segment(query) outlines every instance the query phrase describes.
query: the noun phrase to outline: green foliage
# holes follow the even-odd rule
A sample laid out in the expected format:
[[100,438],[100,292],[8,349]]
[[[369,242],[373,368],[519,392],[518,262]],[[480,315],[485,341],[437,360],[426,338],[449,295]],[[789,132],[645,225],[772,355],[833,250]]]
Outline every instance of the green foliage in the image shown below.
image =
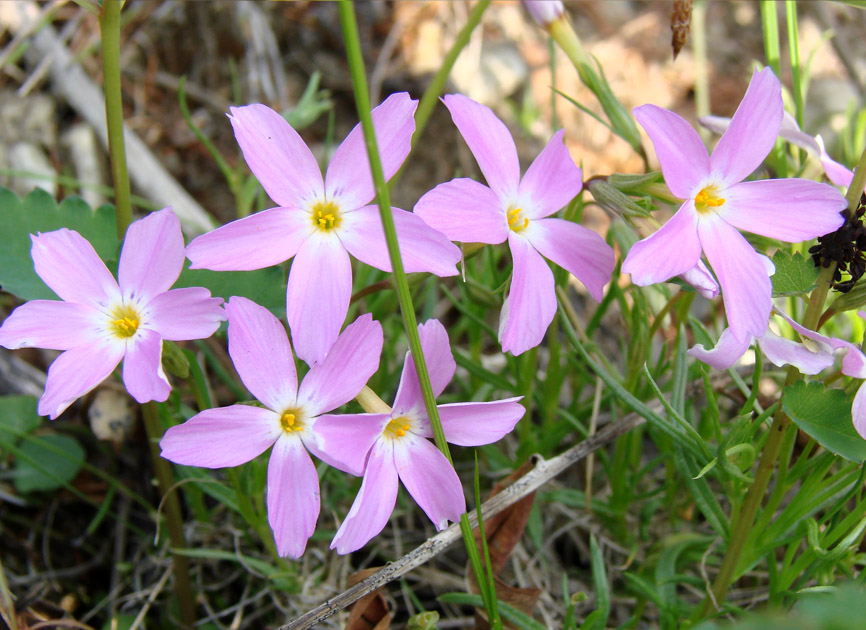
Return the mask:
[[16,443],[20,437],[33,431],[42,423],[37,413],[36,399],[28,396],[2,396],[0,400],[0,446],[6,443]]
[[13,470],[16,489],[22,493],[37,491],[52,491],[64,486],[75,478],[84,461],[85,451],[75,439],[66,435],[51,434],[42,436],[29,436],[26,442],[20,447]]
[[251,271],[220,272],[199,269],[193,270],[185,267],[174,287],[178,288],[183,287],[206,287],[215,296],[222,297],[227,300],[232,296],[245,297],[267,308],[278,317],[284,317],[286,305],[286,275],[282,267],[277,266]]
[[825,448],[836,454],[858,463],[866,462],[866,440],[859,436],[853,427],[850,403],[843,392],[835,389],[827,390],[821,383],[798,381],[785,388],[783,398],[783,406],[785,411],[796,425]]
[[790,296],[804,294],[810,291],[815,287],[819,272],[810,258],[808,258],[799,252],[794,253],[784,250],[778,250],[772,259],[776,269],[775,273],[772,277],[773,291],[773,297]]

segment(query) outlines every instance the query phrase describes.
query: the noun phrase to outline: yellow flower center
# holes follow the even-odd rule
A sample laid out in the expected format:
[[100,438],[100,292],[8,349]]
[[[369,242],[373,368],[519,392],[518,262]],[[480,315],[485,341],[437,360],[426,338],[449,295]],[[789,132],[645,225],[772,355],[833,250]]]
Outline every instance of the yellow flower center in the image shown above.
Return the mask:
[[711,185],[702,189],[695,197],[695,207],[699,214],[708,214],[724,204],[726,200],[718,196],[718,190],[715,185]]
[[320,201],[313,204],[311,215],[313,226],[324,232],[329,232],[339,227],[342,221],[338,206],[334,202],[328,201]]
[[386,426],[382,434],[387,437],[396,438],[400,438],[406,435],[406,432],[411,428],[408,419],[404,417],[397,417],[399,418],[392,419]]
[[133,307],[126,305],[121,305],[114,308],[110,316],[112,318],[109,323],[111,331],[116,337],[123,339],[132,337],[136,332],[140,324],[140,318],[137,312]]
[[521,208],[512,208],[507,211],[507,220],[510,229],[515,232],[519,232],[525,229],[529,224],[529,219],[525,217],[521,216],[522,210]]
[[297,409],[286,409],[280,417],[280,423],[281,427],[286,433],[299,432],[303,431],[304,425],[301,419],[301,412]]

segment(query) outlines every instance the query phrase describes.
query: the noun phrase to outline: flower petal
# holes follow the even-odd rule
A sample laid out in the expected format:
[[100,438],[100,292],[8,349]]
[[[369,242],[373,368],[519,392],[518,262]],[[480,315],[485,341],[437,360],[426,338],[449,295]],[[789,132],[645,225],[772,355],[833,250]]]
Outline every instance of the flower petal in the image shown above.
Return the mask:
[[361,548],[381,531],[387,523],[394,508],[398,489],[398,474],[394,463],[392,443],[380,439],[374,445],[368,458],[361,487],[349,512],[339,528],[330,546],[340,554],[350,553]]
[[860,436],[866,439],[866,387],[861,385],[856,394],[852,406],[852,416],[854,428]]
[[307,541],[314,532],[320,509],[319,481],[316,469],[309,455],[299,439],[284,433],[277,440],[272,451],[268,467],[267,511],[269,523],[274,533],[278,553],[282,557],[299,558],[304,552]]
[[508,239],[513,259],[513,273],[511,286],[500,316],[499,336],[503,352],[511,352],[518,355],[540,344],[556,310],[556,301],[553,275],[547,263],[525,238],[511,234]]
[[135,400],[140,403],[148,402],[152,400],[164,401],[168,398],[171,388],[162,366],[162,340],[158,333],[152,330],[140,329],[137,333],[127,341],[127,347],[123,365],[123,381],[126,388]]
[[62,300],[89,305],[98,308],[106,306],[121,296],[117,283],[90,243],[77,232],[62,228],[55,231],[31,236],[32,245],[31,252],[36,273]]
[[314,230],[310,217],[305,211],[279,207],[269,209],[229,223],[194,239],[186,248],[186,256],[192,261],[191,269],[207,269],[219,271],[243,271],[260,269],[280,263],[294,256],[303,242]]
[[[841,367],[842,374],[861,379],[866,378],[866,357],[857,345],[844,340],[824,335],[806,328],[795,321],[783,311],[777,308],[774,312],[787,321],[797,333],[817,343],[820,349],[830,348],[834,350],[843,350],[843,357]],[[857,311],[861,317],[866,317],[863,311]]]
[[448,94],[442,100],[449,110],[454,122],[473,154],[488,184],[503,202],[507,202],[516,196],[520,180],[520,170],[517,152],[513,139],[505,124],[494,114],[490,108],[460,94]]
[[667,186],[675,196],[684,199],[692,198],[697,192],[697,188],[710,172],[710,158],[700,137],[691,125],[677,113],[649,104],[634,108],[633,113],[638,122],[646,131],[654,146]]
[[549,216],[565,206],[579,193],[582,187],[582,171],[574,162],[563,140],[564,130],[558,130],[532,163],[520,182],[518,193],[518,204],[524,211],[528,218],[535,219]]
[[810,375],[817,374],[834,363],[834,357],[832,350],[815,352],[798,342],[780,337],[768,329],[765,334],[758,341],[760,347],[765,356],[776,366],[792,365],[798,368],[801,373]]
[[718,296],[719,292],[719,287],[714,277],[706,266],[700,259],[694,267],[680,275],[683,281],[689,284],[706,299],[711,300]]
[[[329,164],[325,180],[326,195],[328,199],[336,200],[344,210],[354,209],[370,202],[376,195],[362,128],[358,123],[335,151]],[[414,114],[419,101],[410,98],[407,92],[392,94],[372,111],[372,115],[377,145],[386,182],[394,175],[408,156],[415,127]]]
[[[435,398],[440,395],[452,378],[456,369],[456,363],[452,354],[447,333],[443,325],[435,318],[417,326],[422,349]],[[407,352],[393,408],[395,415],[401,415],[412,411],[416,411],[426,415],[419,381],[411,352]]]
[[170,208],[165,208],[132,223],[127,230],[118,266],[118,283],[123,294],[126,298],[135,297],[145,303],[157,294],[167,291],[177,280],[182,270],[185,258],[184,251],[184,242],[179,220]]
[[783,108],[780,82],[768,66],[759,72],[755,69],[748,88],[729,125],[722,136],[710,159],[712,170],[721,176],[724,184],[728,186],[741,181],[759,167],[775,143],[782,122]]
[[440,184],[420,198],[413,211],[429,225],[454,241],[496,244],[506,241],[509,230],[505,210],[502,203],[492,189],[476,181],[466,178],[457,178],[447,182]]
[[253,396],[274,412],[280,413],[296,404],[298,384],[292,351],[284,325],[265,308],[243,297],[233,296],[226,305],[229,323],[228,328],[229,353],[243,383]]
[[507,399],[489,402],[452,403],[438,406],[439,414],[446,440],[450,443],[462,446],[476,446],[493,443],[512,431],[517,422],[524,416],[526,409],[518,402],[523,397],[516,397]]
[[428,440],[409,433],[401,439],[395,440],[394,459],[399,476],[408,491],[434,524],[438,531],[445,529],[450,521],[458,521],[465,510],[465,501],[461,483],[452,465],[438,449]]
[[656,232],[632,246],[622,266],[622,272],[631,274],[631,279],[634,284],[644,286],[665,281],[672,277],[685,273],[697,265],[701,254],[701,242],[698,237],[698,221],[693,201],[689,200],[685,202],[672,218]]
[[[461,259],[461,252],[445,235],[428,225],[422,218],[404,210],[392,207],[392,214],[397,232],[398,242],[404,269],[407,273],[428,272],[441,277],[457,275],[456,263]],[[387,272],[392,271],[389,255],[378,206],[366,206],[344,215],[338,237],[351,255],[368,265]]]
[[604,286],[610,281],[616,261],[613,250],[600,235],[574,222],[556,218],[548,218],[531,222],[529,228],[525,230],[526,236],[534,248],[546,258],[568,271],[582,282],[596,301],[602,301]]
[[163,339],[175,341],[208,338],[218,329],[221,322],[226,320],[226,313],[221,306],[224,299],[217,297],[211,297],[210,290],[199,287],[192,287],[169,290],[154,297],[147,305],[143,316],[146,320],[148,327],[158,332]]
[[743,341],[750,336],[761,337],[766,331],[772,303],[772,286],[764,262],[742,235],[723,220],[710,218],[700,222],[698,227],[700,240],[706,255],[721,285],[725,308],[731,332],[738,340]]
[[247,405],[237,404],[231,406],[204,410],[182,424],[169,428],[160,442],[161,456],[177,464],[210,468],[219,468],[236,466],[252,460],[269,448],[282,433],[278,415],[272,411]]
[[368,454],[376,441],[381,435],[391,418],[389,414],[344,414],[340,415],[322,415],[316,419],[314,431],[318,442],[314,445],[307,445],[317,457],[331,466],[355,476],[363,475]]
[[73,348],[64,352],[53,362],[48,371],[44,395],[39,399],[38,410],[39,415],[47,415],[53,420],[78,398],[92,390],[110,375],[124,356],[124,344],[116,343],[95,342],[90,344]]
[[688,354],[717,369],[724,370],[734,365],[745,353],[753,341],[750,336],[740,340],[733,335],[730,328],[726,328],[722,333],[718,341],[711,350],[707,350],[702,344],[698,344],[688,350]]
[[10,349],[33,347],[61,350],[65,350],[95,342],[103,331],[100,324],[104,322],[105,316],[94,308],[81,304],[51,300],[32,300],[21,305],[8,316],[0,327],[0,346]]
[[247,106],[231,108],[230,120],[245,159],[251,170],[272,199],[281,206],[298,206],[305,200],[310,200],[321,195],[324,189],[322,175],[314,156],[300,136],[279,113],[262,104],[252,104]]
[[372,319],[371,314],[364,314],[359,317],[340,334],[336,341],[319,363],[312,366],[301,384],[298,396],[298,403],[312,415],[319,415],[346,403],[356,396],[378,368],[383,342],[383,331],[380,323]]
[[287,318],[292,334],[292,339],[297,356],[309,364],[322,361],[336,340],[347,314],[352,288],[352,272],[348,253],[335,235],[314,234],[303,243],[295,257],[290,270],[287,289]]

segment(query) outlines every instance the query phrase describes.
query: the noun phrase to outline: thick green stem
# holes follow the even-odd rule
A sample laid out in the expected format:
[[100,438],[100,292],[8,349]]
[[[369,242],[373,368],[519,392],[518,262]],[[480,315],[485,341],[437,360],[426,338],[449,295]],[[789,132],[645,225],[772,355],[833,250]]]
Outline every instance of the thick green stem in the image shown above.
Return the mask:
[[860,199],[866,187],[866,145],[864,148],[854,172],[853,178],[846,195],[846,200],[848,203],[848,209],[853,213],[857,210]]

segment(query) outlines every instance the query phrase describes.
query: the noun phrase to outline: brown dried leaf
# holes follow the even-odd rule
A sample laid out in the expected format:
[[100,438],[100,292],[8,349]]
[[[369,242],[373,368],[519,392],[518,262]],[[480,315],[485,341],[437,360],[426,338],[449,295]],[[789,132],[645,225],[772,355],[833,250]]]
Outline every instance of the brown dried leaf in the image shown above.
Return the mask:
[[[391,626],[391,614],[381,588],[367,594],[351,606],[349,618],[344,630],[389,630]],[[348,581],[350,587],[365,579],[377,571],[382,567],[373,567],[350,575]]]
[[693,0],[674,0],[671,21],[672,38],[673,58],[675,59],[688,40],[693,4]]
[[[541,592],[541,588],[531,587],[514,587],[507,584],[499,577],[495,577],[497,600],[508,604],[526,614],[532,616]],[[476,630],[489,630],[490,626],[486,616],[486,611],[481,608],[476,608],[475,618],[476,622]],[[519,628],[507,620],[503,619],[503,626],[509,630]]]

